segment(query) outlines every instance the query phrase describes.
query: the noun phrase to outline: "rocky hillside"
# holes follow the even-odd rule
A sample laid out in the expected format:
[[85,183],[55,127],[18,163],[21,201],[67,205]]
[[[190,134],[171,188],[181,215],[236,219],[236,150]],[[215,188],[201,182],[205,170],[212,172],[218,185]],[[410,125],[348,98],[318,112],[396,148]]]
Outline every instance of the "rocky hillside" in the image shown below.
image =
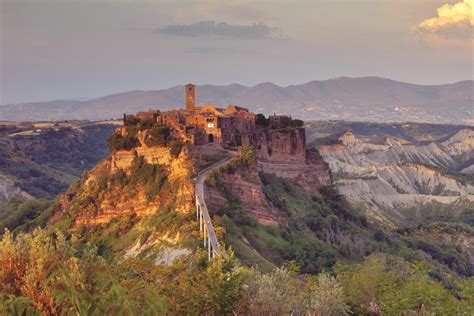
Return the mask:
[[[203,85],[197,87],[197,100],[198,104],[211,102],[219,106],[225,106],[229,104],[237,104],[247,107],[257,113],[273,114],[275,112],[294,116],[305,120],[316,119],[336,119],[369,121],[408,121],[442,123],[473,124],[473,81],[466,81],[450,84],[431,86],[415,85],[377,77],[354,78],[342,77],[323,81],[312,81],[304,84],[281,87],[269,82],[250,87],[234,84],[223,86]],[[146,110],[151,107],[160,109],[181,108],[184,101],[182,96],[183,86],[177,86],[168,89],[153,91],[131,91],[87,101],[60,101],[7,105],[0,106],[0,118],[20,121],[44,119],[48,120],[67,119],[107,119],[121,117],[124,112],[131,113]]]
[[285,129],[267,130],[261,133],[256,145],[257,165],[258,172],[271,173],[283,178],[290,179],[303,187],[306,191],[315,193],[321,186],[331,186],[331,179],[328,166],[321,158],[317,150],[308,150],[306,143],[305,130],[302,128],[294,128],[292,129]]
[[397,225],[413,224],[428,218],[434,218],[446,213],[454,217],[458,216],[464,211],[474,206],[474,192],[472,168],[474,160],[474,129],[462,127],[449,136],[441,135],[435,140],[411,140],[407,137],[397,137],[386,133],[369,136],[348,131],[342,134],[327,135],[316,140],[315,144],[318,148],[325,161],[329,163],[334,180],[340,191],[352,201],[369,212],[371,216],[385,222]]
[[191,179],[194,169],[193,161],[188,151],[184,150],[178,154],[172,155],[169,148],[163,147],[138,147],[129,151],[118,151],[111,154],[109,158],[99,163],[96,167],[89,171],[79,184],[73,187],[63,195],[59,212],[63,212],[73,216],[74,225],[107,223],[115,217],[134,214],[138,216],[149,215],[172,205],[174,212],[185,212],[193,209],[194,188]]
[[[176,256],[190,253],[196,246],[194,214],[194,183],[192,179],[196,172],[196,153],[193,148],[169,138],[169,129],[153,127],[138,130],[135,126],[119,127],[107,140],[111,152],[107,157],[99,162],[90,170],[84,173],[82,179],[70,186],[52,206],[33,221],[27,224],[27,228],[40,224],[68,231],[77,231],[99,241],[107,253],[134,257],[147,252],[157,262],[168,262]],[[113,238],[109,234],[115,234]]]
[[430,264],[439,265],[470,275],[472,267],[472,230],[467,229],[463,237],[455,240],[464,240],[455,251],[452,247],[454,243],[447,241],[439,243],[435,246],[427,246],[429,236],[421,237],[414,232],[388,231],[378,224],[373,224],[361,213],[347,204],[344,198],[334,188],[325,186],[313,187],[308,191],[291,177],[283,178],[271,173],[258,172],[258,158],[241,160],[223,167],[210,178],[208,183],[209,205],[213,214],[213,221],[225,229],[224,240],[227,245],[231,245],[237,257],[247,265],[256,265],[265,271],[271,271],[274,267],[290,262],[296,263],[303,273],[316,273],[325,269],[331,269],[335,263],[341,260],[357,260],[370,253],[380,251],[419,260],[426,260],[428,254]]

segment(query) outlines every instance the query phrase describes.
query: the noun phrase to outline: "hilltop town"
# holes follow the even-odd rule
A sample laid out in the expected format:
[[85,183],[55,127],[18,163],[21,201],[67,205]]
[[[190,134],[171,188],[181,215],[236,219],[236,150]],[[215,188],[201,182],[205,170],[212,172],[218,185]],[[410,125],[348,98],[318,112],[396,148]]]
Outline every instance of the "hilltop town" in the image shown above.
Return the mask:
[[134,115],[130,115],[124,114],[124,126],[135,125],[141,121],[151,121],[160,125],[170,128],[170,137],[173,139],[178,139],[190,144],[199,145],[203,145],[211,143],[218,143],[224,146],[229,146],[256,145],[259,131],[266,128],[279,128],[296,127],[301,128],[304,123],[300,120],[293,120],[291,117],[279,115],[272,115],[267,119],[262,115],[257,115],[242,107],[230,105],[226,108],[220,108],[212,104],[196,105],[196,86],[190,83],[185,86],[185,109],[162,111],[155,109],[150,109],[145,112],[139,112]]
[[231,105],[223,109],[211,104],[199,106],[195,103],[196,89],[193,84],[186,84],[185,89],[185,109],[162,111],[151,109],[145,112],[139,112],[134,115],[123,114],[124,125],[109,139],[109,145],[112,151],[123,150],[129,150],[136,147],[144,148],[169,144],[175,147],[177,142],[201,146],[213,143],[228,149],[248,145],[252,146],[256,154],[258,171],[273,173],[281,177],[296,181],[308,190],[315,190],[323,185],[330,185],[331,181],[327,165],[323,161],[317,151],[312,151],[307,149],[304,121],[283,115],[271,115],[267,118],[262,114],[255,114],[243,107]]

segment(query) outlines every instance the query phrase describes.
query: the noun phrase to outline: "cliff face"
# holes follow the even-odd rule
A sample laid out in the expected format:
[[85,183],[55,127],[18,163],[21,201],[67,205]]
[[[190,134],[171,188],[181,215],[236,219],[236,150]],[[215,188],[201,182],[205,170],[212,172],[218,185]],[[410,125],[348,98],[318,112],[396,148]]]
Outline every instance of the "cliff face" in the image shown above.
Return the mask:
[[[246,214],[258,220],[261,224],[277,226],[287,224],[288,220],[285,214],[272,204],[265,195],[263,183],[259,176],[260,172],[274,174],[282,178],[288,179],[298,184],[311,195],[316,194],[320,187],[331,185],[331,178],[328,165],[322,159],[317,150],[306,150],[305,130],[301,128],[289,128],[287,129],[263,129],[257,132],[255,145],[256,155],[256,163],[252,166],[240,167],[233,173],[223,172],[220,176],[220,182],[218,186],[208,186],[208,203],[215,209],[224,208],[230,198],[236,198],[242,206]],[[226,189],[224,194],[221,187]]]
[[[263,191],[263,184],[260,179],[256,168],[244,170],[239,170],[233,174],[223,173],[220,176],[220,181],[219,185],[225,187],[228,195],[238,199],[247,215],[256,219],[260,224],[276,226],[281,225],[286,225],[288,221],[285,215],[281,212],[268,201]],[[206,198],[210,207],[215,210],[225,207],[228,202],[228,196],[221,191],[219,187],[215,186],[207,186],[206,188],[208,195]]]
[[257,136],[256,146],[257,152],[257,157],[260,161],[277,162],[283,162],[288,163],[293,161],[296,162],[305,162],[305,157],[306,145],[305,130],[302,128],[296,128],[292,129],[265,129],[259,132]]
[[290,129],[266,130],[258,134],[256,147],[257,153],[257,169],[259,172],[272,173],[280,177],[294,181],[300,185],[309,193],[314,193],[322,186],[327,186],[331,185],[331,178],[328,165],[324,162],[319,154],[316,150],[307,151],[306,146],[305,130],[302,128],[297,129]]
[[73,214],[74,222],[76,226],[83,223],[88,224],[108,223],[114,217],[130,214],[135,214],[139,216],[149,215],[168,207],[178,212],[185,212],[193,209],[194,186],[191,177],[195,169],[191,152],[184,148],[178,157],[172,157],[169,148],[163,147],[139,147],[133,150],[114,152],[108,159],[101,162],[85,176],[77,188],[70,189],[63,195],[61,208],[61,212]]

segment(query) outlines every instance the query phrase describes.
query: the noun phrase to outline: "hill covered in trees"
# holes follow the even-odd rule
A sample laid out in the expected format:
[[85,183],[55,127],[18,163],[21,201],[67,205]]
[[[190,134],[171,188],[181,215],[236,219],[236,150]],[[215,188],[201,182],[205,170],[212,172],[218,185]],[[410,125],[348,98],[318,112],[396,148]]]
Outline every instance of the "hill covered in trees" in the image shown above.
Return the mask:
[[106,142],[108,136],[117,127],[109,123],[73,122],[14,123],[8,122],[0,122],[0,230],[6,227],[12,228],[35,216],[51,204],[55,197],[66,190],[68,186],[79,179],[84,171],[89,170],[100,160],[106,157],[108,153]]

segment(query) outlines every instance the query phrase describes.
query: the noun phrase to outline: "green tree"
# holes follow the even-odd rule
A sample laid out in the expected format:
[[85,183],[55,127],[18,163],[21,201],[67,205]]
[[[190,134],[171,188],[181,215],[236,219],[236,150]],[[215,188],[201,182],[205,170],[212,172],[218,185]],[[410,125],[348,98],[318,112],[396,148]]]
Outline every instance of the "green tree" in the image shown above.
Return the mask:
[[307,281],[304,291],[304,298],[307,315],[326,315],[328,316],[345,315],[349,314],[349,307],[346,303],[346,299],[342,285],[335,277],[327,273],[321,273],[316,276],[310,277]]
[[471,300],[459,300],[440,283],[430,278],[427,273],[430,269],[423,264],[410,264],[403,259],[383,254],[372,254],[361,263],[356,265],[337,265],[336,270],[342,282],[347,300],[354,313],[366,313],[396,315],[413,313],[422,314],[451,315],[459,314],[466,311],[472,311]]
[[246,279],[245,286],[246,290],[242,297],[239,308],[240,313],[246,315],[288,315],[300,309],[304,306],[297,295],[296,280],[284,269],[277,269],[272,272],[267,274],[263,274],[257,270],[251,270]]
[[241,147],[240,148],[240,161],[245,165],[251,167],[251,166],[255,166],[257,160],[256,159],[256,153],[254,147],[250,145],[245,145]]

